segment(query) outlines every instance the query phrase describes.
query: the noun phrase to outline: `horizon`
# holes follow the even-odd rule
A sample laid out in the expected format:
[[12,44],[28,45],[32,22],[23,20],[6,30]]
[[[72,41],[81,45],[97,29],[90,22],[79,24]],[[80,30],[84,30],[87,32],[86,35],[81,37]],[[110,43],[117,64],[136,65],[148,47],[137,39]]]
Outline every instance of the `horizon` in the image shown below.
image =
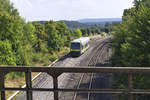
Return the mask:
[[[75,21],[79,22],[81,20],[94,20],[107,19],[123,19],[121,18],[82,18],[84,19],[71,20],[52,20],[55,21]],[[50,21],[48,20],[35,20],[38,21]],[[51,20],[51,19],[50,18],[50,20]]]

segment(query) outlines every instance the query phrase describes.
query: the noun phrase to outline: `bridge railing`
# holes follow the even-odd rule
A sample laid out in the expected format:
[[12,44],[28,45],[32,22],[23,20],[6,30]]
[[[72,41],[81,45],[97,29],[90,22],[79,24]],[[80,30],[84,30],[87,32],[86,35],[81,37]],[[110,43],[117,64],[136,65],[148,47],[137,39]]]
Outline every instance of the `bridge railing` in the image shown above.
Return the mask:
[[[132,75],[135,74],[139,73],[140,74],[150,74],[150,68],[148,67],[66,67],[68,68],[64,67],[21,67],[23,66],[17,67],[2,67],[1,65],[0,70],[0,86],[1,96],[1,100],[5,100],[5,92],[8,91],[18,91],[16,90],[22,91],[26,91],[26,94],[27,100],[33,100],[32,92],[35,91],[47,91],[54,92],[54,100],[58,100],[58,92],[76,92],[89,93],[87,92],[95,93],[99,93],[118,94],[128,94],[130,95],[128,100],[133,100],[133,94],[150,94],[150,89],[133,89],[132,79]],[[126,89],[66,89],[58,88],[58,77],[64,73],[105,73],[120,74],[124,74],[128,75],[128,88]],[[25,72],[26,87],[24,88],[6,88],[4,84],[5,82],[5,78],[4,78],[7,73],[9,73],[10,72]],[[32,87],[31,74],[33,72],[45,72],[49,74],[49,75],[53,77],[53,88],[34,88]]]

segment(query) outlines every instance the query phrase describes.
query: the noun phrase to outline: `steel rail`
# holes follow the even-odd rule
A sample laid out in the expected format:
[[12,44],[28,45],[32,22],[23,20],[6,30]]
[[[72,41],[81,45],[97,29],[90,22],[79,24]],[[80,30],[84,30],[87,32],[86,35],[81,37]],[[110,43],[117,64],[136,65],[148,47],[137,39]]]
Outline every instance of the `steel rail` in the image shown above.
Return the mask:
[[[77,88],[78,90],[80,87],[80,85],[82,81],[85,74],[84,72],[81,76],[81,77],[78,83]],[[75,91],[73,98],[73,100],[76,100],[77,96],[77,93]]]
[[[94,75],[94,73],[92,73],[90,81],[89,90],[92,88],[92,84]],[[88,100],[90,100],[90,94],[92,94],[88,92]]]
[[[97,57],[101,56],[102,54],[103,49],[105,45],[105,42],[107,41],[103,40],[99,43],[97,43],[95,49],[94,47],[93,55],[89,57],[91,58],[89,60],[85,60],[88,62],[85,62],[85,65],[89,66],[92,65],[96,65],[97,61],[98,63]],[[79,89],[81,84],[83,80],[83,78],[85,75],[85,73],[82,74],[77,86],[77,89]],[[94,73],[91,73],[90,79],[90,83],[88,88],[91,89],[93,77]],[[73,100],[76,100],[77,96],[77,94],[76,91],[73,97]],[[87,96],[88,99],[87,100],[91,99],[90,98],[90,94],[88,91],[88,98]]]
[[[96,65],[100,60],[97,58],[101,58],[101,57],[103,53],[102,52],[104,51],[106,43],[104,42],[101,47],[99,47],[96,54],[98,55],[95,56],[95,60],[93,60],[93,65]],[[92,84],[94,76],[94,73],[92,73],[90,81],[89,89],[92,89]],[[89,93],[88,91],[88,96],[87,100],[90,100],[91,92]]]

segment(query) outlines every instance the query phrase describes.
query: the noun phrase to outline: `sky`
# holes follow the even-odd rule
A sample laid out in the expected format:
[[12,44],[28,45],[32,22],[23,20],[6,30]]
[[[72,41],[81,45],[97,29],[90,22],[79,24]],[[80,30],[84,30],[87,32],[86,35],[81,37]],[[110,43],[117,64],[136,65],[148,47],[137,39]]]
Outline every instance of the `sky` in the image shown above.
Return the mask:
[[121,18],[123,13],[123,10],[129,8],[133,6],[133,1],[135,0],[10,0],[14,5],[15,8],[17,8],[20,14],[25,20],[29,21],[33,21],[50,20],[75,20],[87,18]]

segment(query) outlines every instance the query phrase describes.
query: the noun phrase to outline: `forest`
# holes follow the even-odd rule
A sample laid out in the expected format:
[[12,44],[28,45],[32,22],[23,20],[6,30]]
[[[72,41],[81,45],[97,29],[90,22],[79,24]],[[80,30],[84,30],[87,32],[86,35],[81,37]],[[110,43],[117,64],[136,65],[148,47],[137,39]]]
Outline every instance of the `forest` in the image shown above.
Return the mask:
[[[127,9],[124,10],[123,19],[122,23],[119,26],[119,24],[114,27],[113,38],[112,43],[113,41],[113,49],[112,62],[112,66],[134,67],[149,67],[150,65],[150,21],[150,0],[134,0],[134,7]],[[133,80],[133,84],[134,88],[147,89],[149,89],[150,87],[150,76],[148,75],[142,75],[136,74],[138,75],[134,75]],[[115,88],[127,88],[127,76],[123,75],[119,76],[117,75],[116,81]],[[135,95],[137,96],[133,99],[136,100],[149,100],[150,95]],[[124,97],[120,97],[119,100],[125,100],[125,95]]]

